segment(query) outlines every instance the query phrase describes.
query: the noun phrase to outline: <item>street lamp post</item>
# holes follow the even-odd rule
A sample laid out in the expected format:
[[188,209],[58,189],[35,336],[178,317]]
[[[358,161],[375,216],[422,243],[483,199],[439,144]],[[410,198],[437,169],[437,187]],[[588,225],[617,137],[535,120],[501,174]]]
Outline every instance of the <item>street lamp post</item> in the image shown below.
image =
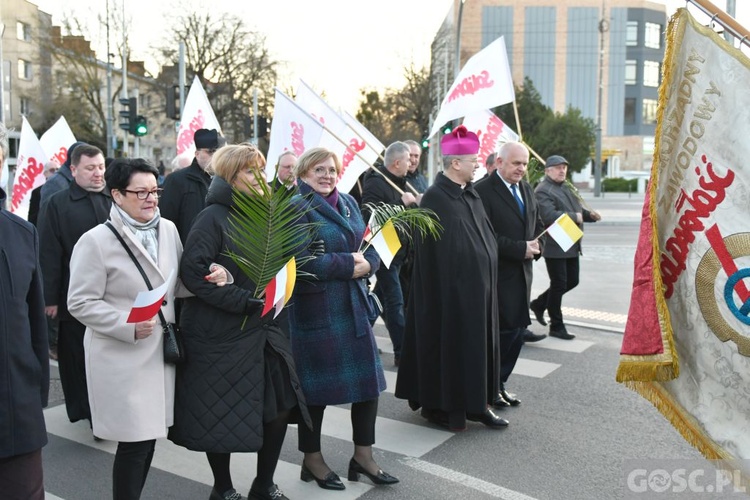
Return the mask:
[[594,196],[597,197],[601,196],[602,173],[602,116],[603,84],[604,50],[604,34],[608,29],[608,23],[605,16],[605,7],[603,1],[602,6],[602,18],[599,23],[600,40],[599,63],[598,94],[597,117],[595,161],[594,170]]

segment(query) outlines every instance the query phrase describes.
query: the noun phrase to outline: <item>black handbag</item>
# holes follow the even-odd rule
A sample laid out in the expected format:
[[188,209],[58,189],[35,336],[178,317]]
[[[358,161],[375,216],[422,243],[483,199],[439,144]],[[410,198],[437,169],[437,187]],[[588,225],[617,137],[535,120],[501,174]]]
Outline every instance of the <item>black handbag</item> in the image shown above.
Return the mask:
[[[160,308],[158,312],[163,331],[163,348],[164,362],[172,364],[180,364],[185,362],[185,351],[182,342],[181,333],[178,325],[174,323],[168,323],[165,318]],[[123,246],[144,279],[149,290],[153,289],[151,283],[137,259],[122,237],[111,224],[108,220],[105,224],[115,235]]]
[[370,289],[369,280],[364,279],[363,283],[366,295],[367,316],[371,326],[374,326],[377,319],[383,311],[383,307],[377,295]]

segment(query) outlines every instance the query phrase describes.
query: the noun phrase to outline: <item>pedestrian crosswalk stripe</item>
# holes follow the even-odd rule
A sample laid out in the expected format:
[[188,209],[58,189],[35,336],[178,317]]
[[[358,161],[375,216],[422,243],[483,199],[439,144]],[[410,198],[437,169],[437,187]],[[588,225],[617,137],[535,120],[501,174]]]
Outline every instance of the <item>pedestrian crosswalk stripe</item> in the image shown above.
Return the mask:
[[593,345],[593,342],[586,341],[577,339],[565,340],[552,337],[548,337],[540,341],[532,343],[527,343],[524,348],[528,347],[550,349],[560,351],[580,354]]
[[63,499],[50,493],[46,492],[45,493],[45,500],[63,500]]
[[517,361],[513,371],[513,375],[520,375],[537,378],[544,378],[562,365],[559,364],[539,361],[523,358],[519,358]]

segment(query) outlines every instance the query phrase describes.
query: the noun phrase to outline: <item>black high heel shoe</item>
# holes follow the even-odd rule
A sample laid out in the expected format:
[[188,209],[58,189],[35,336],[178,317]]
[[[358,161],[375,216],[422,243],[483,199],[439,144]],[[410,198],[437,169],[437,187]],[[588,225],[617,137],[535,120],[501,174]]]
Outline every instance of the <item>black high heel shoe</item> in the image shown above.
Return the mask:
[[345,486],[338,475],[332,471],[329,472],[324,479],[319,479],[312,474],[303,461],[301,468],[300,479],[305,482],[310,482],[314,480],[320,488],[330,490],[344,490]]
[[349,463],[348,476],[348,481],[359,481],[359,474],[363,474],[370,479],[371,482],[376,485],[390,485],[398,483],[399,479],[385,472],[381,469],[379,469],[377,474],[374,475],[369,472],[363,467],[352,457]]

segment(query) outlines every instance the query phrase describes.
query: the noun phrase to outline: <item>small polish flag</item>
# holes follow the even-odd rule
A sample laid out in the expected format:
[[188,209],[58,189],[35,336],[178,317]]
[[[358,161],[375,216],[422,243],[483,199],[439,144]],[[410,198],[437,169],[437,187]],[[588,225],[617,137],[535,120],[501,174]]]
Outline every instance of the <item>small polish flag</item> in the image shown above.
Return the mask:
[[174,270],[172,270],[167,279],[162,285],[152,290],[139,292],[134,302],[133,306],[127,319],[127,323],[137,323],[150,320],[158,314],[168,290],[173,281]]
[[263,310],[261,316],[266,315],[271,309],[275,307],[276,311],[273,318],[277,318],[284,306],[290,299],[293,291],[296,279],[296,262],[293,256],[287,263],[266,286],[265,293],[265,301]]
[[566,251],[574,245],[584,234],[574,221],[564,212],[547,230],[547,233],[556,241],[563,251]]
[[[401,244],[396,230],[390,218],[375,234],[370,236],[369,240],[369,244],[373,246],[377,252],[385,266],[389,268],[394,257],[400,248]],[[365,234],[367,235],[367,230]]]

